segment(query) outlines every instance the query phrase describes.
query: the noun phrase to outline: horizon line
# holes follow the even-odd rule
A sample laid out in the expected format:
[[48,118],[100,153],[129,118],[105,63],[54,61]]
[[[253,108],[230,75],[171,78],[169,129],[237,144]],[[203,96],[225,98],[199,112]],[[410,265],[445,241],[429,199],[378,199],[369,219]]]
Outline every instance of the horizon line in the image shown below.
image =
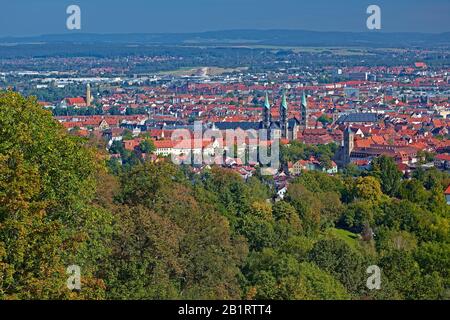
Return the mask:
[[35,38],[49,36],[94,35],[102,36],[121,35],[178,35],[201,34],[217,32],[231,32],[254,31],[259,32],[282,31],[289,31],[287,32],[295,31],[319,33],[362,34],[409,34],[432,35],[442,35],[450,33],[450,31],[436,32],[405,31],[385,31],[381,30],[355,31],[337,31],[327,30],[328,31],[319,30],[286,28],[271,28],[267,29],[259,28],[240,28],[236,29],[221,29],[201,31],[181,32],[113,32],[109,33],[99,32],[68,31],[61,33],[47,33],[32,35],[28,35],[4,36],[0,35],[0,39],[6,39],[11,38],[15,39],[28,38]]

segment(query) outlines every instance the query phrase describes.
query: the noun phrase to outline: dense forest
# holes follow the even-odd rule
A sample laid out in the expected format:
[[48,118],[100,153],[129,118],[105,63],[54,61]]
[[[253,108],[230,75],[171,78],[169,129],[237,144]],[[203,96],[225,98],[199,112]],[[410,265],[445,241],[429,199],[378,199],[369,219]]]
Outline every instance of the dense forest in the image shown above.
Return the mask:
[[[9,92],[0,94],[0,299],[448,299],[450,280],[450,210],[445,201],[443,190],[450,182],[450,176],[436,170],[416,171],[412,179],[404,179],[391,159],[382,157],[374,161],[371,171],[361,172],[350,167],[335,176],[311,172],[304,173],[290,184],[284,201],[273,201],[275,191],[269,179],[255,176],[246,181],[232,171],[217,167],[195,174],[187,167],[179,167],[165,161],[155,163],[139,161],[113,174],[108,168],[106,151],[101,151],[102,141],[71,136],[35,100]],[[66,268],[70,265],[80,265],[83,287],[78,291],[68,291]],[[369,290],[365,284],[369,275],[366,271],[370,265],[378,265],[382,272],[380,289]],[[285,159],[302,158],[294,154],[284,154]]]

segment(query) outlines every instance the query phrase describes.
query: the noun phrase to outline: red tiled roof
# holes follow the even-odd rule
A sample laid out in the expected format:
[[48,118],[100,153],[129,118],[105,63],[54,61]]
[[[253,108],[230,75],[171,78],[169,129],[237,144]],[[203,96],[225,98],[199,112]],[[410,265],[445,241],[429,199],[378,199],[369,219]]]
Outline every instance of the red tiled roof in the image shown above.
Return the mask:
[[86,104],[85,99],[81,97],[77,97],[75,98],[66,98],[66,102],[70,105]]
[[436,155],[435,159],[437,159],[443,161],[450,161],[450,154],[438,154],[440,155]]
[[122,143],[124,143],[124,147],[126,150],[133,151],[135,148],[139,146],[143,139],[141,138],[137,138],[132,140],[127,140]]
[[445,195],[450,195],[450,184],[445,191],[445,193],[444,191]]
[[171,140],[158,140],[153,142],[155,146],[157,149],[166,148],[173,148],[175,145],[177,143]]

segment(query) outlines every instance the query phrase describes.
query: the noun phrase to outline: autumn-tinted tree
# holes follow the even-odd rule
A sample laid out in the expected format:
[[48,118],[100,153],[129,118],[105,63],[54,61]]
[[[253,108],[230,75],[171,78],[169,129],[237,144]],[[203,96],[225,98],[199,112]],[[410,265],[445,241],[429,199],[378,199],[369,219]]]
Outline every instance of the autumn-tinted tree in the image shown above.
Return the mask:
[[[97,161],[93,151],[84,146],[80,139],[67,135],[63,127],[54,120],[49,112],[45,111],[32,99],[27,99],[15,93],[0,93],[0,298],[46,299],[71,298],[103,297],[104,282],[97,277],[98,263],[108,255],[107,242],[110,234],[112,218],[108,212],[93,203],[96,186],[96,173],[104,169]],[[66,267],[74,264],[80,266],[82,271],[83,289],[80,294],[69,291],[66,286]]]
[[218,299],[238,298],[240,294],[237,278],[239,273],[239,266],[246,254],[246,245],[240,238],[231,236],[229,226],[225,218],[219,214],[218,210],[208,202],[202,203],[196,199],[193,189],[174,165],[167,163],[145,163],[136,166],[128,173],[122,177],[122,193],[119,200],[130,207],[141,206],[156,213],[180,229],[179,252],[175,254],[182,262],[179,275],[174,275],[171,281],[176,283],[179,297],[185,298]]

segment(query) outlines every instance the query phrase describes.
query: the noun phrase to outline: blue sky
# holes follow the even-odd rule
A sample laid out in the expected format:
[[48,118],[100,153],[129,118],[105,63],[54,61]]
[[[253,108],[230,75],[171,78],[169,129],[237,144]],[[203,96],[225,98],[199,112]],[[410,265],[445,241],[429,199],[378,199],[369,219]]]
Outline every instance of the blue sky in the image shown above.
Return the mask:
[[450,0],[300,0],[37,0],[0,0],[0,36],[22,36],[44,34],[58,34],[68,32],[65,28],[67,15],[65,10],[70,3],[80,5],[82,12],[82,32],[95,33],[138,33],[191,32],[234,29],[300,29],[324,31],[366,31],[366,8],[371,4],[378,4],[382,10],[382,31],[389,32],[407,31],[428,32],[450,32]]

